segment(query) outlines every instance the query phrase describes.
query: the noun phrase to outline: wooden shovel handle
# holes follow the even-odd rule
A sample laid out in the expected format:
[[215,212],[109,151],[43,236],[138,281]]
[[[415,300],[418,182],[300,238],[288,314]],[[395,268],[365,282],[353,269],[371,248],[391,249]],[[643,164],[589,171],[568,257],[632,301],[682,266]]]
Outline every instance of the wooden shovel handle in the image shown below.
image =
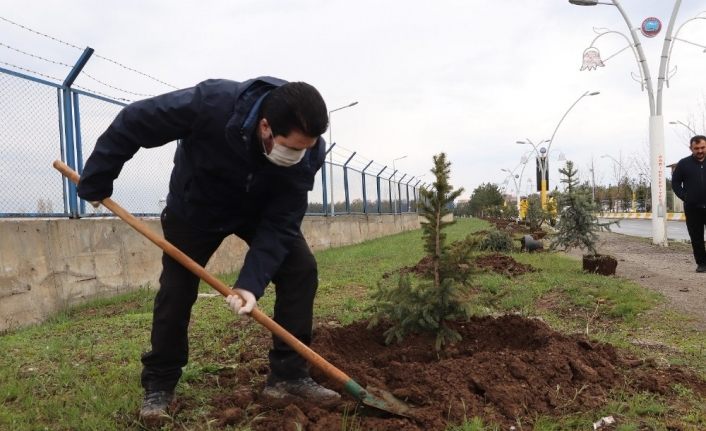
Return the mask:
[[[203,267],[194,261],[188,256],[161,236],[150,229],[146,225],[111,199],[107,198],[101,200],[101,204],[163,250],[163,251],[211,286],[225,297],[238,294],[236,292],[212,275]],[[249,315],[273,334],[281,339],[309,362],[341,385],[345,385],[351,378],[308,347],[272,319],[255,307]],[[52,166],[75,184],[79,183],[80,176],[67,165],[59,160],[55,160]]]

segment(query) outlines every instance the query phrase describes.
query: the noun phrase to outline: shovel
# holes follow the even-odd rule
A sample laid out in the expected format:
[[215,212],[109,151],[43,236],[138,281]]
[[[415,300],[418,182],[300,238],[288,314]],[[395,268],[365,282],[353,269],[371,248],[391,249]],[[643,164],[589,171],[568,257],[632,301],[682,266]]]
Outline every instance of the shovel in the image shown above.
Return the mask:
[[[312,365],[343,387],[345,391],[358,401],[373,408],[401,416],[409,417],[411,408],[384,390],[369,386],[365,389],[343,372],[319,355],[256,307],[251,312],[249,316],[265,327],[273,334],[282,340],[308,361]],[[211,286],[225,297],[238,294],[173,245],[151,230],[142,222],[111,199],[107,198],[100,202],[116,215],[163,250],[163,251]],[[80,176],[62,161],[55,160],[52,166],[74,183],[78,184]]]

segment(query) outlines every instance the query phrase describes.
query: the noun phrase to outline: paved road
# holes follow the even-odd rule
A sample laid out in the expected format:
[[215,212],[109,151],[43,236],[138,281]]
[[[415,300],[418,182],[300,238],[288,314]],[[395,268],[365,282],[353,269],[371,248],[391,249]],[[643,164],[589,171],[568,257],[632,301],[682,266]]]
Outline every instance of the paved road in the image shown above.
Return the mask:
[[[611,231],[628,235],[641,237],[652,238],[652,228],[650,219],[620,219],[620,226],[611,225]],[[689,238],[685,222],[683,221],[667,221],[667,235],[668,239],[679,240],[688,240]],[[608,221],[605,219],[601,219],[601,221]]]

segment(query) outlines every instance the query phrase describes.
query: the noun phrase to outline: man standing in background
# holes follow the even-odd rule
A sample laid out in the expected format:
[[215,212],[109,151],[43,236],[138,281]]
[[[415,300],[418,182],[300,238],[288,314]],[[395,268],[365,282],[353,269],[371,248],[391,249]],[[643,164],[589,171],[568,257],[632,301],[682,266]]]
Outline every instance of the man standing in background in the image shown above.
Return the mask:
[[691,155],[680,160],[673,171],[672,180],[672,186],[675,193],[684,203],[684,210],[687,228],[690,238],[694,256],[697,265],[696,272],[702,273],[706,271],[706,250],[704,240],[704,227],[706,223],[706,174],[704,170],[704,163],[706,159],[706,136],[698,135],[691,138],[690,143]]

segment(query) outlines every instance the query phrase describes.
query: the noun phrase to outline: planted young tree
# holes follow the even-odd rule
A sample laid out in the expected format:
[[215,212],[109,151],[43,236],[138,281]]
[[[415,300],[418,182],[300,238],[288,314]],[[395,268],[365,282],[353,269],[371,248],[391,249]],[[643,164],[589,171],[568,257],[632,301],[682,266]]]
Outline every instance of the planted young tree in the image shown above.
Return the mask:
[[527,198],[526,220],[532,232],[538,231],[547,217],[546,213],[543,209],[541,203],[539,195],[532,195]]
[[421,189],[420,214],[424,219],[422,226],[424,246],[428,258],[431,262],[429,274],[420,280],[414,280],[406,274],[401,275],[396,286],[390,286],[380,283],[372,296],[374,301],[373,309],[374,313],[369,326],[374,326],[382,320],[390,321],[391,325],[384,333],[386,342],[401,341],[407,333],[430,332],[436,333],[435,344],[437,351],[447,343],[459,340],[461,336],[447,323],[469,315],[469,303],[463,297],[464,292],[461,288],[464,280],[459,280],[458,274],[453,265],[449,263],[453,259],[445,242],[446,236],[443,232],[444,228],[454,222],[446,218],[450,213],[451,203],[462,193],[463,189],[454,190],[449,183],[450,165],[443,152],[433,157],[434,166],[431,171],[436,178],[430,189]]
[[564,251],[575,248],[588,251],[583,260],[584,269],[606,275],[614,274],[617,262],[613,257],[600,255],[597,253],[598,232],[602,230],[610,230],[610,225],[616,222],[600,222],[595,214],[598,210],[597,204],[591,202],[591,197],[578,186],[577,171],[571,161],[567,161],[565,167],[559,171],[562,176],[561,182],[566,184],[566,190],[560,198],[561,211],[557,226],[557,232],[551,244],[552,249],[560,248]]

